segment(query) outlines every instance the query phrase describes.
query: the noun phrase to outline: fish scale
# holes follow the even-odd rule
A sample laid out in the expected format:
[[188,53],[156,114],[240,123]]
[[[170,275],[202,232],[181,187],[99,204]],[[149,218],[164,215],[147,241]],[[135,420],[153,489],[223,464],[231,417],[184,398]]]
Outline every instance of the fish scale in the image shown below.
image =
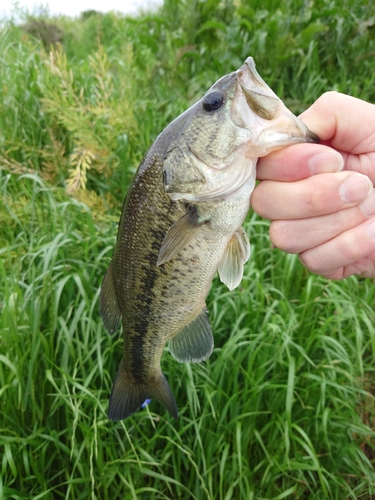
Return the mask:
[[171,354],[180,362],[197,362],[208,358],[212,352],[214,343],[205,302],[212,281],[217,270],[221,279],[231,290],[240,284],[245,263],[250,256],[250,244],[242,225],[250,206],[250,197],[255,184],[257,158],[282,147],[299,142],[316,142],[317,138],[282,103],[256,72],[253,58],[249,58],[240,69],[218,80],[200,100],[174,121],[161,133],[145,156],[130,187],[123,206],[113,258],[104,279],[100,296],[100,313],[106,328],[111,334],[123,323],[124,353],[111,393],[108,414],[113,421],[126,418],[139,409],[146,399],[154,399],[166,407],[173,417],[178,418],[177,406],[169,385],[161,370],[160,363],[164,348],[168,341]]

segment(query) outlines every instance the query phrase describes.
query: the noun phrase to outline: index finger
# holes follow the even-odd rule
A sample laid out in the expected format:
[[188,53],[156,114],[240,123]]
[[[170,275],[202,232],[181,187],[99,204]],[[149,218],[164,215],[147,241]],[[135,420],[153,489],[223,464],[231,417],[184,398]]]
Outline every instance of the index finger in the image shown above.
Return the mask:
[[311,144],[310,143],[293,145],[284,149],[276,151],[258,160],[257,169],[257,180],[272,180],[286,182],[291,182],[301,180],[316,174],[325,173],[334,173],[342,170],[344,166],[344,161],[342,155],[333,149],[327,146],[319,144]]

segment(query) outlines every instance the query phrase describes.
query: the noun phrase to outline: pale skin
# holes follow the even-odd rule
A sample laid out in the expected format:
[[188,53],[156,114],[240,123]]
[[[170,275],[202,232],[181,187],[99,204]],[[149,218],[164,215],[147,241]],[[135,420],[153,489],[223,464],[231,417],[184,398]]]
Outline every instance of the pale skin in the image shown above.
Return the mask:
[[276,247],[287,252],[297,254],[303,265],[312,272],[336,281],[353,275],[375,278],[375,191],[373,187],[375,180],[375,105],[343,94],[329,92],[322,95],[300,118],[321,140],[321,144],[298,144],[273,153],[259,160],[257,178],[261,181],[252,194],[251,203],[254,210],[262,217],[271,220],[270,239]]

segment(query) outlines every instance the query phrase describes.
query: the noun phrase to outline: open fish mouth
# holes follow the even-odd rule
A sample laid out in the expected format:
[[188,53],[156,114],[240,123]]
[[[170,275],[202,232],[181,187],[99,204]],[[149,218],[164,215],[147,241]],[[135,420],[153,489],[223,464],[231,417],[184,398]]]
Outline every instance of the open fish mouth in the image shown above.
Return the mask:
[[237,72],[237,81],[249,107],[260,119],[270,122],[270,126],[264,128],[263,137],[269,136],[274,143],[274,149],[281,147],[288,141],[288,144],[305,142],[314,143],[319,143],[320,139],[315,133],[308,129],[304,123],[291,112],[264,81],[256,70],[255,63],[252,57],[248,57],[244,63]]

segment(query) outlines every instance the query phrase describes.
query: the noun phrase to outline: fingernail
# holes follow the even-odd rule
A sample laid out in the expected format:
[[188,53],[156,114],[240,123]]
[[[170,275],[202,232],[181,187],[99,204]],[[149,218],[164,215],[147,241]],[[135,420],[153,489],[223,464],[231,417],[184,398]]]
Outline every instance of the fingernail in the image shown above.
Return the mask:
[[347,203],[357,203],[363,200],[372,193],[373,189],[373,185],[369,178],[361,174],[354,174],[349,177],[341,184],[340,189],[340,195],[343,200]]
[[375,239],[375,220],[374,218],[367,226],[367,230],[370,237]]
[[375,190],[371,195],[366,198],[363,202],[358,205],[362,212],[366,217],[369,217],[375,215]]
[[342,170],[344,166],[344,161],[342,156],[337,152],[332,150],[318,153],[313,156],[309,159],[308,166],[311,174],[314,175],[324,173],[333,173],[338,172]]

